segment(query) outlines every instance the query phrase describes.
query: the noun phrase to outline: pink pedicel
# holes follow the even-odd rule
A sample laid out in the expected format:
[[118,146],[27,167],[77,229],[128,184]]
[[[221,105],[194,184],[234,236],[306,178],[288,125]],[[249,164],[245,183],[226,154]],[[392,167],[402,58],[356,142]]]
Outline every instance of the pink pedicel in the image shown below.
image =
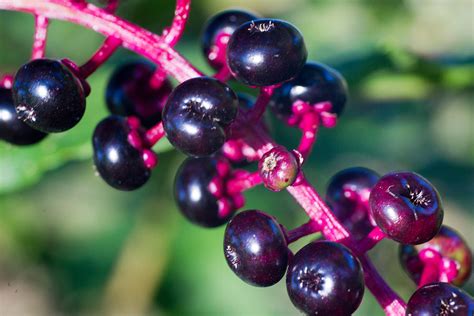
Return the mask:
[[[280,177],[274,175],[267,178],[265,174],[233,169],[228,161],[217,159],[217,177],[211,181],[208,188],[217,198],[219,216],[225,218],[246,203],[241,193],[264,182],[271,189],[286,189],[304,210],[311,221],[287,232],[287,241],[292,242],[310,234],[319,232],[328,240],[341,243],[350,248],[360,261],[364,271],[365,284],[377,300],[388,316],[405,316],[406,303],[386,284],[365,253],[386,236],[380,229],[374,228],[364,239],[357,241],[336,217],[320,195],[306,178],[300,166],[308,157],[316,140],[319,126],[331,128],[336,126],[337,116],[331,113],[332,106],[330,102],[311,104],[299,101],[293,104],[293,113],[288,119],[287,123],[300,129],[303,133],[299,146],[292,152],[285,150],[285,155],[290,155],[290,175],[282,177],[284,184],[280,183]],[[118,0],[109,0],[104,8],[100,8],[83,0],[0,0],[0,9],[24,12],[35,16],[35,30],[32,58],[43,58],[45,50],[48,21],[55,19],[75,23],[105,36],[104,43],[90,59],[80,67],[68,60],[62,60],[83,82],[85,91],[89,92],[90,88],[84,80],[102,65],[121,47],[132,51],[156,64],[158,69],[149,84],[158,86],[168,75],[180,82],[204,75],[174,49],[183,34],[189,16],[191,0],[177,0],[174,18],[170,27],[165,29],[162,35],[155,34],[115,15],[118,4]],[[260,121],[277,86],[262,87],[254,106],[235,125],[235,132],[224,146],[222,153],[232,161],[255,161],[280,148],[270,136]],[[426,267],[421,272],[421,283],[432,280],[434,275],[442,281],[458,281],[461,275],[466,276],[462,266],[472,258],[465,254],[452,256],[421,250],[419,256],[425,259]],[[133,118],[127,118],[131,131],[127,137],[130,144],[141,151],[146,167],[153,168],[158,164],[157,156],[150,148],[165,136],[162,122],[141,134],[139,121]],[[223,52],[229,40],[229,34],[222,34],[208,59],[222,62],[224,66],[213,76],[223,82],[230,78]],[[12,76],[3,76],[0,80],[0,87],[11,88]],[[367,204],[368,197],[360,202]]]
[[152,150],[148,149],[143,149],[142,153],[142,157],[147,168],[152,169],[156,167],[158,163],[158,158],[157,156]]

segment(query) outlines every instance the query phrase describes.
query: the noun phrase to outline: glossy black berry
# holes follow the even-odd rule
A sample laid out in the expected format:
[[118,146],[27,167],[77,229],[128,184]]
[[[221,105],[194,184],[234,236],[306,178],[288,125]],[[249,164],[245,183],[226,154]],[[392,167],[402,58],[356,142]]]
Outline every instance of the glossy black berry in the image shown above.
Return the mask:
[[240,278],[251,285],[260,286],[270,286],[278,282],[285,274],[288,262],[288,249],[284,234],[278,222],[272,217],[260,211],[245,211],[235,216],[228,224],[225,232],[224,243],[224,253],[228,264],[232,271]]
[[428,241],[437,234],[441,226],[444,213],[440,197],[434,186],[421,176],[412,172],[394,172],[383,176],[372,189],[369,201],[371,214],[373,218],[382,231],[392,239],[404,244],[420,244]]
[[171,83],[167,80],[163,81],[159,87],[152,87],[151,83],[151,79],[157,68],[149,62],[137,60],[126,63],[117,68],[112,75],[108,83],[106,90],[106,101],[109,111],[113,114],[124,116],[137,116],[145,127],[151,127],[160,121],[163,108],[167,98],[172,90]]
[[361,167],[355,167],[342,170],[334,175],[329,182],[326,193],[326,201],[331,208],[334,214],[351,232],[357,239],[365,237],[374,227],[370,220],[370,212],[368,208],[368,201],[371,189],[376,184],[380,177],[375,171]]
[[201,158],[189,158],[184,161],[177,172],[174,185],[174,193],[175,199],[182,214],[190,221],[195,224],[205,227],[217,227],[227,222],[234,212],[224,214],[220,211],[218,198],[211,190],[211,183],[220,182],[220,177],[217,169],[219,161],[215,158],[209,157]]
[[286,283],[289,296],[295,306],[308,315],[349,316],[360,306],[364,291],[364,278],[361,266],[358,260],[347,248],[340,244],[327,241],[319,241],[308,244],[296,253],[288,268]]
[[97,170],[101,177],[111,186],[117,189],[127,191],[134,190],[140,187],[148,181],[151,173],[150,169],[146,167],[142,156],[142,152],[129,143],[128,138],[130,131],[126,118],[113,115],[106,118],[99,123],[96,128],[93,135],[94,162]]
[[212,154],[221,148],[226,139],[226,132],[225,128],[231,124],[237,115],[238,107],[238,100],[236,94],[225,84],[215,79],[206,77],[201,77],[188,80],[176,87],[168,99],[163,112],[163,126],[169,141],[178,149],[191,156],[207,156]]
[[426,285],[420,288],[412,295],[407,304],[406,315],[411,316],[470,316],[474,315],[474,300],[470,295],[458,288],[447,283],[443,283],[439,282]]
[[11,90],[0,88],[0,139],[15,145],[29,145],[37,143],[46,137],[48,135],[35,129],[34,129],[17,118],[17,114],[13,102],[12,94]]
[[252,86],[268,86],[280,83],[294,78],[301,70],[306,62],[307,52],[303,38],[299,31],[292,25],[284,21],[272,19],[258,19],[244,24],[235,30],[228,43],[227,58],[229,67],[234,77],[245,84]]
[[226,65],[226,45],[223,43],[218,43],[219,36],[227,35],[230,36],[238,27],[246,22],[257,19],[257,18],[254,14],[241,10],[226,10],[217,14],[208,21],[202,33],[201,40],[203,52],[209,64],[215,69],[219,69]]
[[307,62],[297,76],[293,79],[285,83],[280,87],[276,89],[269,104],[270,108],[283,120],[292,114],[292,106],[295,101],[299,100],[314,104],[327,101],[331,102],[332,106],[331,112],[339,115],[342,113],[348,97],[347,83],[340,73],[326,65],[314,62]]
[[72,128],[79,122],[85,111],[85,96],[82,84],[68,68],[61,61],[46,59],[36,59],[24,65],[18,70],[13,83],[13,97],[18,117],[27,124],[40,131],[47,133],[62,132]]

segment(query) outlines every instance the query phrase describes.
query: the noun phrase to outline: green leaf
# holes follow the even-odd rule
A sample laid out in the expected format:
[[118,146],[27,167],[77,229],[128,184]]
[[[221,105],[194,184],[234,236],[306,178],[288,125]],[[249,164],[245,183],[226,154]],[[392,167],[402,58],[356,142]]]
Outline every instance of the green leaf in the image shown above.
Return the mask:
[[[51,134],[43,141],[36,145],[23,147],[19,147],[13,146],[4,142],[0,142],[0,194],[13,191],[35,183],[48,171],[59,167],[71,161],[91,159],[92,153],[92,149],[91,140],[93,131],[98,122],[107,115],[104,97],[105,86],[109,76],[110,71],[103,69],[92,76],[89,81],[92,88],[92,93],[87,99],[87,110],[81,122],[75,127],[69,131],[59,134]],[[171,146],[165,139],[156,146],[155,151],[163,152],[171,149]],[[94,172],[91,167],[91,172]]]

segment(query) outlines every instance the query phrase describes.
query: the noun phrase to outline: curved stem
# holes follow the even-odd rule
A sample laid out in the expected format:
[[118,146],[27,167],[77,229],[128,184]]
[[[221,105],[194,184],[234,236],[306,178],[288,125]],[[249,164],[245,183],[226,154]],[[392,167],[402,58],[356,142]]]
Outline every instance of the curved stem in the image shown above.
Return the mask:
[[309,220],[309,221],[298,227],[288,231],[286,231],[286,235],[287,241],[288,243],[292,243],[295,242],[301,238],[316,233],[320,231],[320,227],[313,220]]
[[164,34],[164,40],[169,46],[173,47],[180,39],[184,31],[189,15],[191,3],[191,0],[176,0],[176,8],[174,14],[174,18],[172,23],[171,28],[167,29],[166,34]]
[[32,53],[32,59],[39,59],[45,57],[45,52],[47,36],[48,24],[49,26],[49,20],[45,17],[41,15],[35,15],[35,26],[34,39]]
[[122,41],[119,39],[111,36],[106,38],[104,42],[101,46],[91,58],[91,59],[79,68],[81,76],[85,79],[98,69],[102,64],[106,62],[121,45]]
[[318,113],[307,113],[302,119],[299,126],[302,132],[302,137],[299,144],[298,149],[305,161],[311,152],[313,147],[316,140],[317,135],[320,122]]
[[276,87],[275,86],[271,86],[269,87],[264,87],[260,89],[260,93],[256,101],[254,106],[249,114],[246,118],[247,124],[250,122],[255,122],[259,120],[265,112],[267,105],[271,98]]
[[239,193],[252,188],[262,183],[262,180],[258,172],[250,173],[245,172],[247,173],[243,174],[239,174],[236,178],[230,179],[226,182],[227,187],[226,191],[230,194],[234,194]]
[[368,236],[360,241],[358,245],[358,250],[361,254],[365,253],[370,250],[377,245],[377,243],[384,239],[387,235],[382,231],[381,231],[379,227],[375,227],[368,235]]
[[165,69],[167,73],[171,74],[179,81],[183,81],[203,75],[177,52],[164,42],[161,37],[125,20],[107,12],[107,11],[90,4],[84,7],[75,5],[72,2],[64,0],[0,0],[0,9],[13,10],[40,15],[50,19],[54,19],[63,20],[78,24],[98,32],[108,37],[113,36],[121,40],[124,47],[145,57],[160,65]]
[[146,131],[145,135],[145,139],[147,143],[148,146],[151,147],[153,146],[160,140],[165,136],[165,133],[162,122],[159,123],[148,130]]

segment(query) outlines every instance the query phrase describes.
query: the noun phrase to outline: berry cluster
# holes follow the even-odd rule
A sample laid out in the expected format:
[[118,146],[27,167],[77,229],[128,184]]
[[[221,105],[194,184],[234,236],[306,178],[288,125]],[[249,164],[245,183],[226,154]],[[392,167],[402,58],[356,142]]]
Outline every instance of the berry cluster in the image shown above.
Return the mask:
[[[473,315],[474,299],[453,285],[461,286],[471,274],[472,254],[458,233],[442,224],[444,211],[439,194],[429,181],[414,172],[392,172],[381,177],[374,171],[361,167],[342,170],[329,181],[325,202],[305,178],[302,168],[312,149],[319,127],[334,127],[348,100],[346,81],[337,71],[323,64],[307,60],[307,53],[302,34],[290,23],[238,10],[224,11],[212,18],[202,33],[202,49],[208,62],[217,72],[212,76],[204,76],[172,48],[180,38],[189,15],[190,0],[178,0],[174,22],[160,37],[113,15],[118,2],[110,0],[105,8],[98,8],[84,1],[48,0],[15,2],[6,0],[0,3],[1,8],[35,13],[36,23],[33,59],[18,69],[16,75],[2,77],[0,93],[0,138],[15,145],[31,145],[44,139],[48,133],[65,132],[78,124],[86,109],[86,98],[90,91],[86,79],[122,45],[153,61],[131,61],[119,67],[111,76],[105,95],[110,115],[97,124],[92,137],[96,170],[106,183],[119,190],[136,190],[147,182],[159,160],[151,148],[165,136],[174,147],[188,156],[177,172],[175,182],[175,199],[182,214],[192,223],[205,227],[214,227],[226,224],[223,247],[224,255],[231,270],[241,279],[251,285],[265,287],[277,284],[286,274],[286,287],[292,303],[302,312],[313,315],[350,315],[360,306],[366,286],[389,315]],[[65,19],[102,32],[107,37],[102,47],[86,64],[79,66],[69,60],[44,59],[45,36],[49,18]],[[234,213],[245,205],[242,192],[260,184],[273,191],[287,190],[305,210],[311,220],[297,228],[288,229],[273,217],[257,209]],[[400,243],[400,259],[404,268],[419,287],[407,304],[386,284],[368,259],[366,253],[385,237]],[[271,140],[262,116],[268,106],[284,123],[302,130],[302,138],[297,149],[289,150]],[[226,83],[234,79],[260,92],[257,99],[233,91]],[[294,253],[288,246],[299,238],[320,232],[323,236]],[[244,171],[241,166],[253,162],[258,166],[255,172]],[[181,83],[173,88],[168,76],[172,76]]]

